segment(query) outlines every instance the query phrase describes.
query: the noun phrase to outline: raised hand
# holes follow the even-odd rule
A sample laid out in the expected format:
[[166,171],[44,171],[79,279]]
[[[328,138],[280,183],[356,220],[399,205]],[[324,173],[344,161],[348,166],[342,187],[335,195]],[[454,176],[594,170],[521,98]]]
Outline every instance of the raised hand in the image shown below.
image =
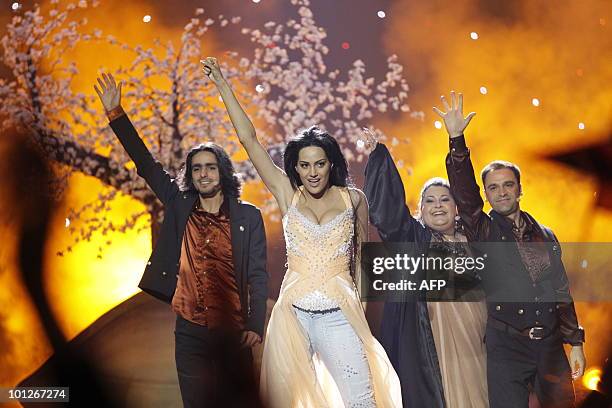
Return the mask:
[[376,147],[378,143],[378,140],[376,136],[369,129],[364,127],[362,130],[363,139],[359,139],[364,143],[364,149],[366,154],[371,154],[372,152]]
[[225,80],[222,74],[216,58],[212,57],[207,57],[200,61],[203,65],[203,72],[212,80],[215,85],[218,85]]
[[98,83],[101,87],[101,91],[94,83],[94,88],[100,99],[106,111],[108,112],[121,105],[121,93],[122,83],[120,82],[118,87],[115,80],[111,74],[101,73],[103,79],[97,78]]
[[454,91],[451,91],[451,105],[449,105],[444,95],[441,96],[441,100],[447,112],[443,112],[436,107],[433,107],[434,112],[440,116],[443,120],[447,131],[451,138],[461,136],[473,117],[477,113],[473,112],[469,113],[464,119],[463,114],[463,96],[460,92],[457,99]]

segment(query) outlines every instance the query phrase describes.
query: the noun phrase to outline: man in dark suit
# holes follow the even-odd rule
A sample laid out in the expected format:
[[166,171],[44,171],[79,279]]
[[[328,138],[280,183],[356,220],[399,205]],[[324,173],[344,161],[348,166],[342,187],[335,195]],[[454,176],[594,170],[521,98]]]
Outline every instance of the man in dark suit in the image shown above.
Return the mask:
[[[463,118],[462,95],[451,92],[451,105],[442,97],[446,112],[433,108],[443,119],[450,138],[450,152],[445,160],[452,193],[457,204],[459,214],[466,228],[466,234],[471,242],[479,242],[488,256],[486,268],[482,275],[488,306],[488,318],[486,334],[489,400],[491,408],[508,407],[528,407],[529,391],[532,387],[543,407],[570,407],[574,405],[573,380],[583,375],[586,363],[583,350],[584,332],[578,323],[566,273],[561,257],[560,244],[551,230],[537,222],[529,213],[521,211],[519,202],[522,194],[519,167],[510,162],[494,161],[483,168],[482,179],[486,197],[493,209],[488,215],[482,211],[484,203],[481,197],[463,132],[475,113]],[[563,343],[572,344],[568,363],[564,350]]]
[[212,143],[205,143],[192,148],[177,179],[172,179],[146,148],[121,106],[121,84],[117,85],[112,75],[103,74],[95,88],[103,104],[114,132],[136,166],[138,174],[142,176],[164,206],[164,218],[159,237],[139,285],[142,290],[171,305],[177,316],[175,335],[175,353],[180,389],[185,407],[259,405],[253,373],[251,347],[262,341],[266,310],[267,286],[265,230],[261,213],[256,207],[239,199],[241,183],[226,152],[219,146]]

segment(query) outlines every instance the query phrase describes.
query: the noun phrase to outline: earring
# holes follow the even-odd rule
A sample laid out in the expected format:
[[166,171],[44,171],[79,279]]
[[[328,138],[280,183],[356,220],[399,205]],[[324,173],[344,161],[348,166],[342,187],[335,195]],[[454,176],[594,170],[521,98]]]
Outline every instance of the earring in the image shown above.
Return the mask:
[[456,215],[455,218],[455,232],[463,232],[462,229],[463,225],[462,227],[461,217],[458,215]]

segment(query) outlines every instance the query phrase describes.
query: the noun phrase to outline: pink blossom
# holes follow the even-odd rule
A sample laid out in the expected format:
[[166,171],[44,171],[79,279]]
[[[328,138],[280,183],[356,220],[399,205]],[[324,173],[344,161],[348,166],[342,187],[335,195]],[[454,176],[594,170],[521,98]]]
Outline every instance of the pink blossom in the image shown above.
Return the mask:
[[[258,28],[239,27],[239,17],[222,17],[200,19],[205,10],[198,8],[187,24],[178,42],[155,41],[152,49],[122,42],[96,28],[89,33],[84,30],[85,21],[73,17],[74,3],[63,10],[51,9],[47,16],[41,15],[38,7],[12,18],[1,41],[4,51],[2,62],[15,75],[12,81],[0,81],[0,96],[4,103],[0,107],[2,126],[20,125],[35,129],[36,138],[65,169],[65,174],[57,179],[58,191],[63,191],[70,173],[78,171],[100,179],[109,187],[102,195],[80,209],[72,209],[70,229],[77,241],[91,238],[92,234],[148,227],[146,216],[159,223],[161,213],[152,193],[136,173],[132,163],[109,130],[96,97],[71,92],[71,79],[78,74],[78,66],[58,60],[55,68],[68,77],[61,79],[39,68],[60,42],[72,47],[93,38],[104,40],[134,55],[132,62],[112,74],[125,82],[123,97],[129,107],[129,115],[153,154],[171,174],[176,174],[188,149],[204,139],[220,142],[232,155],[240,149],[224,108],[220,104],[208,105],[206,101],[219,96],[215,87],[202,73],[198,61],[202,58],[201,39],[209,27],[218,22],[220,29],[227,30],[238,24],[237,30],[248,39],[252,49],[243,54],[229,51],[219,56],[223,70],[242,103],[258,125],[257,132],[263,143],[279,154],[286,141],[301,129],[317,123],[337,138],[350,162],[364,159],[354,146],[364,126],[380,140],[385,140],[384,133],[370,124],[377,116],[391,111],[409,112],[409,117],[422,120],[423,112],[412,112],[406,102],[409,88],[396,55],[388,57],[385,75],[379,79],[368,73],[365,61],[356,59],[348,70],[330,69],[326,30],[318,25],[307,0],[293,0],[293,17],[285,21],[271,21]],[[146,210],[134,215],[121,225],[113,225],[99,215],[109,210],[117,194],[124,194],[146,203]],[[247,161],[236,165],[250,178],[257,174]],[[167,86],[151,88],[150,78],[161,78]],[[263,210],[277,213],[270,196]],[[257,84],[265,92],[254,92]],[[103,150],[107,156],[96,155]],[[33,91],[38,95],[34,104]]]

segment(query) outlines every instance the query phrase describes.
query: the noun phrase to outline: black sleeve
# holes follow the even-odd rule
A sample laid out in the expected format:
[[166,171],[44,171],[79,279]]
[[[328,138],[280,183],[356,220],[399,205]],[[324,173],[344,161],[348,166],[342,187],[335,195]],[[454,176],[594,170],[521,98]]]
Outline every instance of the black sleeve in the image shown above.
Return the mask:
[[158,161],[154,159],[137,132],[127,115],[121,115],[110,122],[110,126],[130,157],[135,163],[138,175],[144,178],[146,182],[158,198],[164,205],[179,192],[178,186],[171,178]]
[[585,340],[585,336],[583,328],[579,326],[578,320],[572,296],[571,297],[568,277],[562,260],[560,243],[554,234],[551,230],[545,231],[551,236],[553,243],[553,252],[556,259],[553,265],[553,269],[552,282],[556,297],[556,303],[558,311],[560,330],[563,336],[563,342],[574,345],[581,345]]
[[247,277],[249,286],[249,307],[250,311],[246,329],[258,333],[263,339],[263,334],[266,315],[266,304],[268,296],[268,275],[266,265],[267,256],[265,228],[260,211],[256,210],[255,220],[251,222],[250,240],[249,251],[248,273]]
[[473,241],[482,241],[487,239],[489,233],[491,220],[487,214],[483,212],[484,202],[480,194],[480,189],[476,181],[473,167],[470,156],[470,152],[466,145],[464,135],[449,140],[450,150],[447,156],[446,161],[447,174],[451,188],[451,192],[456,203],[459,215],[464,224],[468,240]]
[[416,220],[412,216],[405,202],[405,190],[400,176],[392,157],[384,144],[379,143],[369,157],[365,172],[365,181],[364,192],[368,200],[370,220],[377,229],[382,239],[389,242],[414,241],[424,235],[424,227]]

